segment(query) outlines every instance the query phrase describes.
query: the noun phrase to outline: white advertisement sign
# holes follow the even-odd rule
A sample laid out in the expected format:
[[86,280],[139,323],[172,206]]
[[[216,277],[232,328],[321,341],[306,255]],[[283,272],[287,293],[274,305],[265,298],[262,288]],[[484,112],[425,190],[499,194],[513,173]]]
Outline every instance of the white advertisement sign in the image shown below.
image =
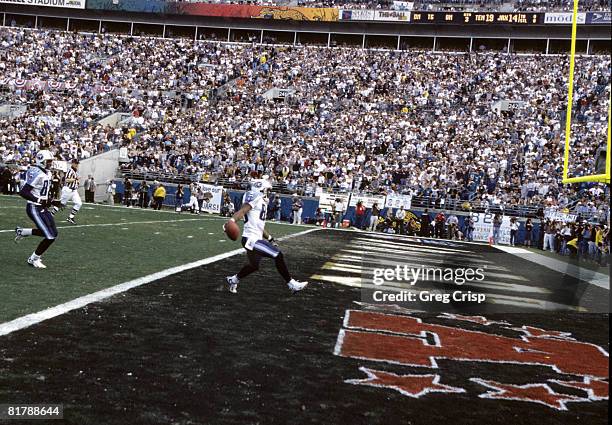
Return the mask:
[[44,7],[65,8],[81,9],[85,9],[86,0],[0,0],[0,4],[14,4],[34,6]]
[[567,222],[571,222],[569,223],[575,222],[577,218],[577,214],[573,214],[565,213],[558,211],[548,210],[546,211],[545,212],[545,218],[566,223]]
[[374,20],[379,21],[410,22],[410,11],[386,10],[376,10],[375,13]]
[[[474,222],[474,228],[473,237],[474,241],[482,241],[487,242],[493,235],[493,224],[494,214],[490,213],[473,213],[471,216]],[[500,229],[498,243],[508,245],[510,242],[510,217],[505,215],[502,219],[502,223]]]
[[371,208],[375,202],[377,203],[379,208],[382,208],[383,205],[385,205],[385,196],[379,195],[378,196],[372,195],[367,195],[351,194],[350,203],[349,205],[352,207],[356,206],[360,200],[365,208]]
[[343,9],[339,11],[339,20],[367,21],[373,21],[375,16],[375,11],[366,9]]
[[385,208],[399,208],[403,206],[404,210],[409,210],[411,207],[411,195],[389,194],[391,195],[387,195],[386,199]]
[[203,202],[202,210],[211,213],[220,213],[221,211],[223,188],[222,186],[216,186],[208,184],[200,184],[200,186],[204,191],[212,193],[213,197],[207,201]]
[[[573,13],[568,13],[559,12],[555,13],[545,13],[545,17],[544,22],[546,24],[560,24],[571,25],[573,20]],[[577,24],[586,24],[586,13],[577,13]]]
[[321,193],[319,200],[319,208],[324,212],[331,213],[335,202],[338,198],[343,204],[343,211],[346,211],[347,207],[348,207],[350,195],[348,194]]

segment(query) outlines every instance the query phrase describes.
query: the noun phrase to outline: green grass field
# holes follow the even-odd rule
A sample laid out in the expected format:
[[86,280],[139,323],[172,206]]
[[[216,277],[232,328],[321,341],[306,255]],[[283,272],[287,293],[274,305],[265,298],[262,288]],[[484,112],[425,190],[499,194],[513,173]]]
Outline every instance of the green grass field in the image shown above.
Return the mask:
[[[36,237],[30,237],[14,244],[14,230],[16,226],[33,227],[25,211],[25,201],[16,197],[0,195],[0,323],[62,303],[87,294],[172,267],[177,266],[240,248],[239,242],[229,241],[222,230],[223,218],[207,214],[198,216],[187,213],[178,214],[171,210],[154,211],[131,208],[85,204],[77,216],[77,227],[65,222],[70,206],[55,217],[60,235],[42,259],[48,268],[43,270],[35,269],[26,264],[26,260],[33,251],[41,239]],[[302,231],[305,227],[269,223],[266,228],[274,235],[278,237]]]

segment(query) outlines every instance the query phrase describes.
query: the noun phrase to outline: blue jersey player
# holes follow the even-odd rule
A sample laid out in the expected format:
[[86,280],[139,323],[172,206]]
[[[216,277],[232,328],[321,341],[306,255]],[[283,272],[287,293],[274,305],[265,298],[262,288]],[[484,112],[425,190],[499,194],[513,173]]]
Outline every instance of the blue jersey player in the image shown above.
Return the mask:
[[235,222],[244,217],[245,221],[242,236],[242,244],[247,254],[248,262],[236,275],[226,277],[230,292],[236,293],[238,284],[245,277],[258,270],[261,259],[265,257],[274,259],[276,267],[290,289],[295,292],[302,290],[308,282],[299,282],[292,278],[285,263],[283,255],[276,244],[273,237],[265,230],[265,224],[268,201],[266,194],[271,185],[266,178],[252,181],[250,190],[244,194],[242,207],[229,219]]
[[19,193],[27,202],[26,212],[28,216],[35,224],[37,228],[23,228],[17,227],[15,231],[15,243],[27,236],[38,236],[43,238],[33,254],[28,258],[27,263],[35,268],[47,268],[42,262],[41,257],[54,241],[58,234],[52,214],[48,209],[53,203],[49,198],[49,193],[51,186],[52,174],[50,170],[53,159],[53,154],[47,150],[42,150],[37,153],[36,157],[35,166],[31,166],[26,173],[24,185]]

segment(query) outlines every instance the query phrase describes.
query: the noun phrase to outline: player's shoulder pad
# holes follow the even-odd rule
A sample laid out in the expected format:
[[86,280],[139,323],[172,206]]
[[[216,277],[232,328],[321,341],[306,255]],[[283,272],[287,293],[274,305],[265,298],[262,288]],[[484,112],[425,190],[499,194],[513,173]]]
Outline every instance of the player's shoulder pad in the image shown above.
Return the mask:
[[249,191],[245,193],[244,202],[251,202],[256,200],[261,197],[263,197],[263,194],[259,192],[255,191]]
[[32,180],[36,178],[37,176],[43,172],[39,167],[32,166],[27,169],[26,176],[28,180]]

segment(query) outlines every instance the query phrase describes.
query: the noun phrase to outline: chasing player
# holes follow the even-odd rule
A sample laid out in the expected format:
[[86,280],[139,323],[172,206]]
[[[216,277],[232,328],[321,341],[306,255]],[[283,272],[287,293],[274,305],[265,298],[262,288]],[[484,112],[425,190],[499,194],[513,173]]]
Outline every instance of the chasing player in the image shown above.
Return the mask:
[[308,283],[294,280],[289,273],[282,253],[278,248],[272,236],[264,229],[267,211],[268,200],[265,193],[272,187],[268,180],[265,178],[252,181],[250,191],[246,192],[243,198],[243,206],[229,219],[235,222],[244,217],[245,221],[242,236],[242,245],[246,250],[248,262],[237,274],[226,278],[230,292],[236,293],[239,281],[259,269],[259,263],[263,257],[273,258],[277,269],[291,290],[295,292],[304,289]]
[[77,159],[73,159],[71,163],[71,167],[66,173],[64,181],[64,185],[61,191],[60,202],[61,203],[60,208],[53,206],[51,212],[54,216],[61,208],[65,208],[68,202],[72,202],[73,206],[69,216],[66,221],[72,224],[76,224],[74,218],[82,206],[82,202],[78,190],[79,185],[78,170],[78,165],[79,163]]
[[38,236],[43,238],[33,254],[28,258],[27,263],[36,268],[47,268],[42,262],[41,257],[51,245],[54,241],[58,234],[52,214],[48,211],[48,207],[53,204],[49,200],[49,192],[51,184],[52,174],[50,170],[53,160],[53,156],[51,152],[47,150],[42,150],[37,153],[35,161],[36,165],[31,167],[27,170],[24,185],[19,193],[20,196],[27,200],[27,204],[26,211],[28,216],[36,225],[36,229],[17,227],[15,231],[15,243],[27,236]]

